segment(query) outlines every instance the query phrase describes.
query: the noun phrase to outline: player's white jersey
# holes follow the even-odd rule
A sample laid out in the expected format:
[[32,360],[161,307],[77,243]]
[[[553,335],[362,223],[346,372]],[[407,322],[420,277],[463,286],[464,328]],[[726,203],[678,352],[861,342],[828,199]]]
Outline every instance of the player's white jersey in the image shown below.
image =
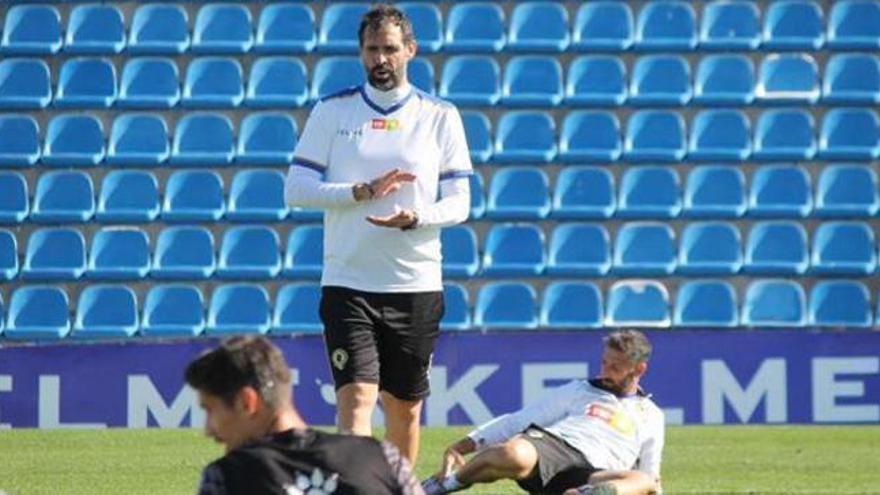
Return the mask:
[[541,399],[515,413],[504,415],[479,427],[469,435],[479,447],[500,443],[520,432],[530,425],[534,424],[557,436],[582,453],[593,466],[602,469],[615,471],[637,469],[659,478],[665,426],[663,413],[650,398],[642,394],[620,397],[598,386],[595,380],[576,380],[554,390]]

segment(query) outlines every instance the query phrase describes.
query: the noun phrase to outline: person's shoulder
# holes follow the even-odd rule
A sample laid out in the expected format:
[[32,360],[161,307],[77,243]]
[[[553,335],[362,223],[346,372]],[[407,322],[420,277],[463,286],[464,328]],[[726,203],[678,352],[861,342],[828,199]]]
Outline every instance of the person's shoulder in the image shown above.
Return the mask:
[[317,100],[321,103],[325,104],[329,102],[345,99],[359,94],[362,90],[360,85],[352,86],[323,96]]
[[414,96],[418,98],[430,108],[446,113],[447,112],[458,112],[457,107],[452,103],[439,97],[414,87]]

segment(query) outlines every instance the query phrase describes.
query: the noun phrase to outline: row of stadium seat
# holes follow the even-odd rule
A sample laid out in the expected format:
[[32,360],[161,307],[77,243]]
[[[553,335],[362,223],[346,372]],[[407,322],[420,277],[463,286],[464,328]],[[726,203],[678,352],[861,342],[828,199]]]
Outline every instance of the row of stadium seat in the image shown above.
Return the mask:
[[[431,3],[402,3],[402,7],[412,19],[421,51],[476,52],[522,51],[557,52],[568,50],[642,50],[787,49],[816,50],[825,46],[837,49],[880,47],[880,3],[875,1],[845,0],[835,2],[826,19],[819,1],[771,1],[761,13],[762,3],[717,1],[706,4],[699,27],[695,9],[688,2],[645,2],[636,17],[627,2],[610,1],[585,3],[578,8],[572,23],[565,5],[541,2],[526,2],[513,6],[509,21],[499,3],[481,2],[454,4],[446,13],[445,29],[440,9]],[[143,5],[134,11],[127,34],[123,12],[111,4],[76,5],[71,11],[63,34],[59,10],[47,5],[19,5],[8,9],[0,49],[13,54],[54,54],[62,50],[72,53],[181,53],[190,50],[196,53],[302,52],[347,53],[358,51],[358,26],[368,4],[335,3],[325,6],[319,25],[311,8],[304,5],[269,5],[261,8],[255,30],[251,10],[240,4],[206,5],[198,9],[192,29],[185,9],[178,5]]]

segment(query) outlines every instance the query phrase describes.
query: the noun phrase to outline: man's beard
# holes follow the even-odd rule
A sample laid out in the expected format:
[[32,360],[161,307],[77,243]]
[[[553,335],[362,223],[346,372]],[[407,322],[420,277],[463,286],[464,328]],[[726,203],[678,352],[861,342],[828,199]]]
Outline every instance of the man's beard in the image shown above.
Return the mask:
[[[383,91],[387,91],[397,87],[399,79],[397,74],[391,66],[385,65],[375,66],[369,73],[368,76],[369,83],[375,88]],[[380,69],[384,69],[388,75],[382,76],[378,76],[377,73]]]
[[635,379],[635,372],[627,373],[620,381],[615,381],[607,377],[602,377],[601,380],[605,387],[618,395],[624,395]]

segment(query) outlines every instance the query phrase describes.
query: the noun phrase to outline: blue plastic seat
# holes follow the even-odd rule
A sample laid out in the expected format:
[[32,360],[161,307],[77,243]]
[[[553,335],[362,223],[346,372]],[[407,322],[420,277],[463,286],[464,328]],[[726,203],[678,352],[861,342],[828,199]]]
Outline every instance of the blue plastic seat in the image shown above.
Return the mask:
[[550,162],[555,158],[557,151],[555,122],[549,113],[541,111],[511,111],[502,115],[497,124],[493,160],[501,162],[526,162],[533,163]]
[[10,301],[6,327],[4,334],[5,338],[12,340],[34,341],[47,340],[58,340],[68,336],[70,329],[70,313],[68,296],[62,288],[57,287],[29,285],[20,287],[13,291]]
[[160,209],[158,187],[158,182],[154,175],[145,171],[112,170],[103,179],[97,205],[95,217],[100,221],[107,222],[149,222],[154,220],[158,217]]
[[230,188],[226,216],[228,220],[241,221],[274,222],[280,221],[287,216],[288,210],[284,202],[284,175],[278,170],[241,170],[234,176]]
[[761,44],[760,10],[755,3],[746,1],[723,1],[707,3],[703,9],[699,40],[700,48],[728,50],[754,50]]
[[623,104],[627,99],[626,67],[618,57],[601,55],[590,55],[576,58],[571,62],[568,71],[565,89],[565,98],[566,102],[573,105],[618,106]]
[[685,157],[687,149],[685,123],[681,115],[677,112],[660,110],[642,110],[632,114],[628,121],[624,146],[624,152],[627,159],[634,161],[653,161],[676,162],[680,161]]
[[756,96],[761,102],[778,103],[799,103],[812,104],[818,101],[821,94],[820,89],[818,65],[811,56],[804,54],[774,54],[766,56],[761,64],[757,84],[755,90]]
[[672,323],[675,327],[728,328],[737,326],[739,322],[737,297],[733,288],[729,283],[718,280],[696,280],[687,282],[678,288]]
[[155,4],[146,4],[138,7],[134,12],[129,31],[127,51],[132,54],[181,54],[188,50],[190,43],[190,35],[188,25],[188,16],[185,9],[179,5]]
[[16,224],[22,222],[27,218],[29,209],[29,201],[28,186],[24,177],[18,173],[7,171],[0,171],[0,191],[4,191],[0,196],[0,224]]
[[235,59],[230,57],[202,57],[192,59],[188,67],[183,87],[181,103],[186,107],[217,108],[225,108],[238,106],[244,99],[241,64]]
[[485,213],[485,189],[482,177],[479,173],[474,173],[470,175],[470,219],[480,219]]
[[692,169],[688,176],[683,197],[683,214],[690,217],[705,218],[735,218],[744,215],[747,209],[744,174],[739,168],[726,166],[700,166]]
[[253,44],[252,18],[250,12],[244,5],[236,4],[205,4],[199,8],[193,30],[191,50],[195,53],[244,53],[249,51]]
[[816,189],[815,206],[814,212],[819,216],[828,217],[867,217],[876,215],[880,209],[880,192],[878,192],[878,181],[876,172],[871,167],[856,165],[835,165],[823,167]]
[[104,159],[104,135],[102,123],[97,117],[89,114],[56,114],[49,122],[44,142],[41,160],[44,164],[63,167],[96,165]]
[[812,209],[812,198],[810,178],[806,171],[800,167],[781,165],[772,165],[759,168],[753,174],[749,197],[749,215],[757,217],[805,217],[809,215]]
[[614,327],[649,327],[662,328],[669,327],[671,323],[668,292],[662,284],[656,281],[634,280],[616,282],[609,288],[607,300],[607,308],[605,312],[605,326]]
[[587,328],[594,329],[599,328],[603,325],[604,317],[604,311],[601,293],[594,284],[587,282],[553,282],[544,289],[539,317],[540,327],[578,329]]
[[724,54],[704,56],[698,64],[694,84],[694,101],[701,104],[712,105],[747,105],[752,103],[755,97],[754,91],[756,78],[754,65],[750,59],[743,55],[737,55]]
[[404,2],[397,5],[406,15],[410,20],[413,26],[413,30],[418,44],[418,51],[421,53],[435,53],[441,50],[443,43],[443,39],[442,16],[438,7],[432,3],[410,2]]
[[763,34],[763,47],[772,50],[788,49],[799,50],[818,50],[824,43],[824,33],[825,29],[822,9],[816,2],[809,0],[792,0],[784,2],[774,2],[769,5],[764,15]]
[[44,61],[38,59],[16,58],[8,58],[0,61],[0,109],[39,109],[47,107],[52,98],[52,92],[49,67]]
[[271,326],[271,314],[268,294],[262,286],[247,284],[231,284],[216,287],[211,297],[208,313],[208,317],[205,333],[209,335],[219,335],[256,333],[261,334],[266,334]]
[[245,96],[245,104],[254,107],[298,107],[304,105],[309,99],[309,91],[305,65],[300,59],[289,57],[264,57],[256,60],[251,66]]
[[0,281],[8,281],[14,279],[17,275],[19,270],[18,253],[18,245],[15,235],[10,231],[0,229]]
[[313,283],[296,283],[283,286],[278,292],[274,309],[272,321],[272,334],[300,333],[321,334],[323,327],[319,314],[321,295],[321,288],[319,284]]
[[165,186],[162,216],[164,220],[171,222],[205,222],[216,221],[223,217],[225,210],[223,180],[217,172],[209,170],[180,170],[170,175]]
[[679,179],[673,168],[652,166],[632,167],[624,173],[621,181],[618,199],[617,216],[625,218],[674,218],[678,216],[681,210],[681,189]]
[[305,53],[313,51],[317,45],[315,16],[311,6],[294,4],[270,4],[263,7],[258,22],[254,45],[254,51],[262,53]]
[[117,97],[116,82],[116,71],[110,60],[101,58],[90,58],[82,57],[69,59],[61,66],[59,78],[54,100],[54,105],[58,107],[75,107],[82,108],[86,107],[103,108],[111,107]]
[[172,108],[179,102],[181,93],[177,66],[172,59],[156,57],[129,58],[123,69],[117,103],[120,107],[135,108]]
[[358,57],[350,56],[329,56],[321,58],[314,66],[311,88],[311,99],[316,100],[354,86],[364,84],[366,80],[362,63]]
[[628,103],[639,105],[650,105],[681,106],[686,105],[692,96],[690,67],[687,61],[682,57],[674,55],[648,55],[637,58],[633,71],[632,77],[630,82]]
[[627,3],[615,1],[594,1],[582,4],[577,12],[572,31],[571,48],[582,51],[587,50],[625,50],[631,47],[633,42],[634,22],[633,15]]
[[868,224],[860,222],[822,222],[813,234],[811,264],[812,272],[819,275],[867,276],[875,272],[877,261],[875,242],[875,235]]
[[837,159],[871,160],[880,157],[880,121],[875,111],[864,108],[846,108],[844,109],[833,109],[827,112],[824,116],[819,139],[819,153],[822,158]]
[[277,112],[250,113],[240,122],[236,161],[243,164],[270,165],[286,165],[292,161],[298,135],[297,125],[293,118],[285,113]]
[[583,277],[593,277],[606,275],[611,267],[610,239],[607,231],[602,225],[570,222],[559,224],[553,231],[550,242],[547,269],[547,274],[552,276]]
[[3,28],[2,40],[0,38],[0,49],[4,53],[18,55],[48,55],[57,53],[61,48],[62,42],[60,16],[56,8],[48,5],[14,5],[7,10]]
[[475,276],[479,270],[479,253],[477,236],[472,227],[465,225],[457,225],[441,229],[442,265],[444,277],[462,278]]
[[40,158],[40,146],[39,127],[35,119],[27,115],[7,114],[9,115],[0,115],[0,167],[6,168],[13,167],[25,167],[35,164]]
[[486,216],[493,219],[518,220],[535,220],[544,218],[549,214],[551,207],[549,193],[549,179],[543,171],[533,167],[511,167],[502,169],[495,173],[490,184],[487,203]]
[[742,161],[747,159],[751,153],[751,132],[750,123],[745,113],[737,110],[705,110],[697,113],[690,127],[690,132],[688,158],[692,160],[711,160]]
[[500,69],[497,62],[491,56],[477,55],[460,55],[449,57],[444,64],[441,76],[439,91],[440,97],[458,105],[493,105],[499,102],[501,97]]
[[220,278],[239,279],[261,279],[272,278],[278,275],[281,269],[281,260],[278,235],[268,226],[238,226],[230,228],[225,232],[220,249],[216,273]]
[[880,57],[868,54],[859,54],[839,53],[831,56],[825,66],[822,88],[824,102],[833,103],[860,104],[880,104]]
[[616,197],[613,177],[609,171],[603,168],[595,167],[567,166],[558,174],[552,200],[552,216],[556,218],[569,219],[599,219],[610,218],[614,213],[616,206]]
[[500,329],[534,329],[538,327],[537,300],[537,294],[531,285],[520,282],[489,282],[481,287],[477,296],[474,318],[474,324],[475,328]]
[[542,274],[545,268],[546,260],[544,234],[538,226],[533,224],[495,224],[490,228],[485,240],[482,265],[483,269],[482,274],[489,277],[513,277],[536,276]]
[[774,221],[776,222],[760,222],[753,225],[749,234],[745,251],[745,262],[744,269],[747,274],[800,275],[805,274],[809,266],[809,257],[806,232],[802,226],[794,222]]
[[452,330],[471,330],[471,313],[468,292],[463,286],[453,283],[448,283],[444,285],[444,307],[445,311],[440,323],[440,328],[445,331]]
[[187,113],[177,123],[174,135],[170,163],[177,165],[207,165],[214,166],[232,163],[234,155],[233,130],[231,121],[227,116],[216,113]]
[[167,126],[163,118],[158,114],[134,113],[126,113],[118,116],[113,122],[109,139],[106,159],[109,164],[124,166],[153,166],[161,164],[167,160],[170,155],[170,149]]
[[30,219],[37,222],[66,223],[86,222],[93,216],[95,209],[95,196],[93,183],[89,175],[80,171],[71,171],[50,171],[40,176],[35,190]]
[[487,2],[456,3],[447,11],[446,27],[444,39],[444,49],[448,52],[500,52],[504,47],[506,41],[504,12],[498,4]]
[[214,240],[209,230],[199,227],[179,226],[181,227],[168,227],[161,231],[155,245],[150,275],[154,278],[163,279],[207,279],[212,275],[215,269]]
[[435,81],[435,73],[433,65],[430,60],[424,57],[416,57],[407,64],[407,76],[408,82],[418,89],[430,95],[436,94]]
[[122,12],[114,5],[96,3],[92,4],[74,6],[70,13],[66,31],[64,51],[70,53],[113,54],[122,52],[126,43],[125,26]]
[[150,268],[150,254],[149,239],[145,231],[137,228],[121,227],[113,227],[97,231],[92,238],[87,267],[89,278],[103,280],[134,280],[147,278]]
[[677,251],[674,231],[666,224],[650,222],[635,222],[622,225],[618,231],[614,243],[613,256],[614,270],[616,274],[626,276],[662,276],[672,274],[676,268]]
[[493,151],[492,144],[492,136],[491,123],[487,116],[482,112],[476,111],[461,111],[461,117],[472,162],[479,163],[484,163],[490,160]]
[[801,327],[807,324],[806,298],[802,287],[796,282],[785,280],[758,280],[748,284],[741,312],[741,324],[748,327]]
[[825,280],[817,283],[810,292],[809,305],[809,324],[821,327],[856,327],[863,328],[872,326],[872,317],[869,291],[862,283],[854,281],[835,281]]
[[753,148],[752,158],[774,160],[807,160],[813,157],[817,151],[817,144],[814,130],[815,122],[812,116],[808,111],[797,109],[771,109],[763,112],[754,127]]
[[286,277],[316,279],[320,278],[323,266],[323,241],[324,233],[322,225],[301,225],[291,230],[287,240],[287,249],[285,253],[283,272]]
[[138,317],[137,299],[133,290],[126,286],[106,285],[93,285],[85,288],[80,294],[77,306],[75,321],[71,334],[72,338],[85,340],[123,338],[128,338],[133,336],[139,328]]
[[687,224],[682,234],[678,258],[678,273],[688,275],[732,275],[738,273],[742,267],[743,260],[741,236],[735,225],[725,222],[695,222]]
[[827,43],[829,47],[836,49],[880,49],[880,5],[871,0],[840,0],[833,3],[829,16],[827,32]]
[[85,240],[80,231],[72,228],[42,228],[32,232],[28,241],[23,265],[21,271],[22,278],[29,280],[74,280],[80,278],[86,270],[86,253]]
[[555,3],[541,2],[524,2],[516,5],[511,15],[507,40],[506,50],[515,51],[542,52],[562,52],[569,46],[569,21],[568,14],[564,6]]
[[619,159],[622,154],[622,141],[619,122],[615,113],[602,111],[586,111],[576,110],[568,113],[563,121],[559,144],[559,155],[562,160],[568,162],[613,162]]
[[362,18],[370,6],[365,4],[349,3],[328,3],[324,10],[318,32],[318,39],[317,50],[326,53],[356,53],[359,47],[358,30]]
[[202,333],[205,323],[204,299],[198,288],[194,286],[182,284],[172,284],[168,285],[155,285],[151,287],[145,299],[141,321],[141,334],[148,337],[189,337],[196,336]]
[[693,50],[697,45],[697,32],[695,11],[689,2],[646,2],[642,8],[638,17],[635,39],[635,47],[644,50]]
[[504,71],[504,79],[502,87],[502,104],[509,106],[555,106],[561,103],[563,98],[562,68],[560,64],[555,58],[544,56],[529,56],[525,55],[515,57],[508,61]]

